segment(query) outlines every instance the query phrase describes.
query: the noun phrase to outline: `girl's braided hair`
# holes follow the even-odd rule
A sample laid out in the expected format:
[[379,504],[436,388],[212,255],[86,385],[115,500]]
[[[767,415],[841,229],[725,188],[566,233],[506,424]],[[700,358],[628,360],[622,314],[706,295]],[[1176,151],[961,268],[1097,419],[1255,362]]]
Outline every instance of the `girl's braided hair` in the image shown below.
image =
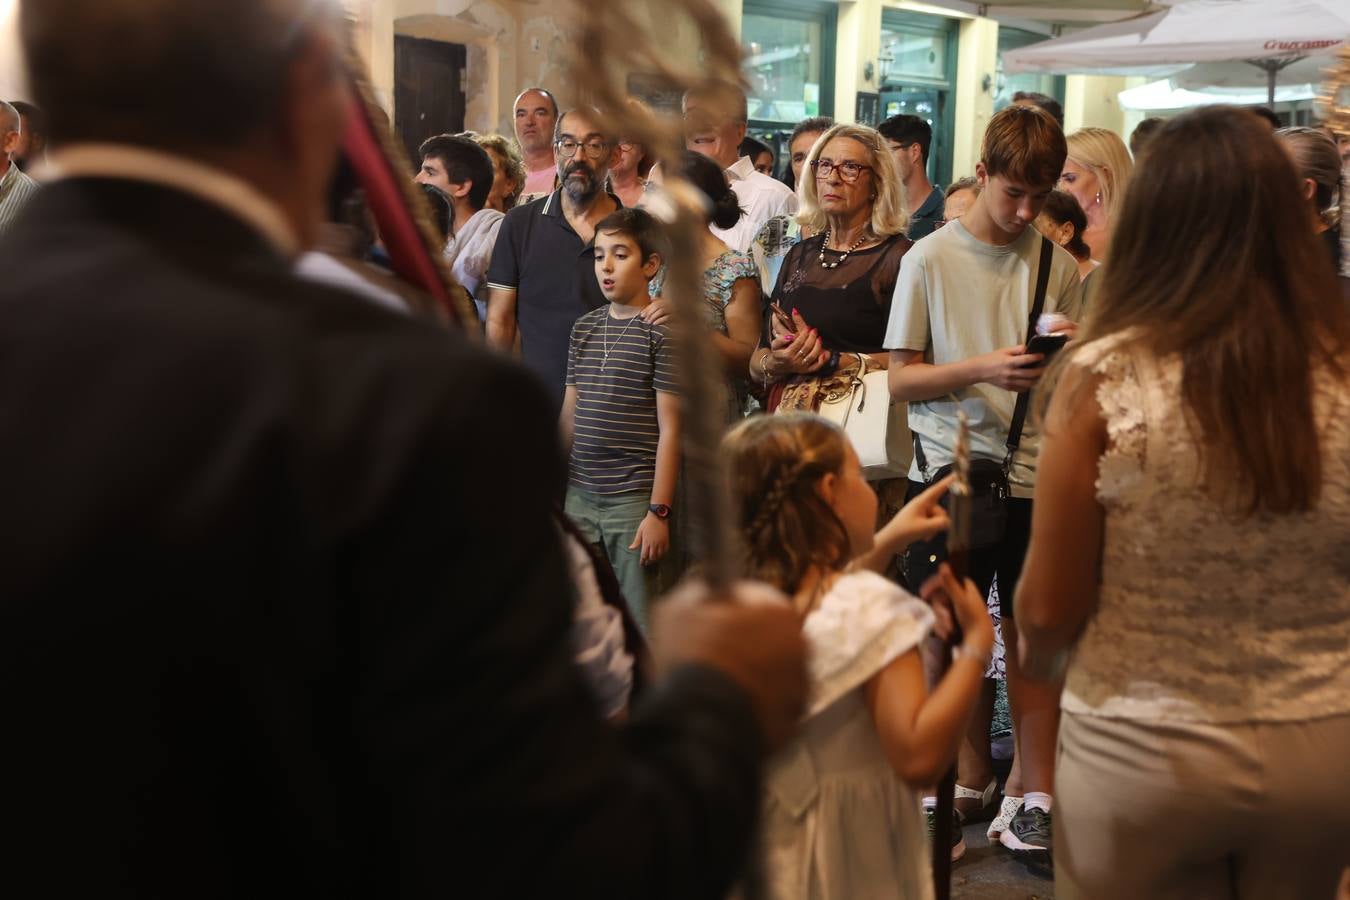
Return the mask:
[[850,557],[848,536],[842,522],[816,490],[818,483],[826,474],[840,472],[846,460],[846,436],[836,425],[812,413],[755,416],[736,427],[724,440],[737,525],[741,529],[747,575],[768,582],[791,594],[796,591],[809,566],[843,569]]

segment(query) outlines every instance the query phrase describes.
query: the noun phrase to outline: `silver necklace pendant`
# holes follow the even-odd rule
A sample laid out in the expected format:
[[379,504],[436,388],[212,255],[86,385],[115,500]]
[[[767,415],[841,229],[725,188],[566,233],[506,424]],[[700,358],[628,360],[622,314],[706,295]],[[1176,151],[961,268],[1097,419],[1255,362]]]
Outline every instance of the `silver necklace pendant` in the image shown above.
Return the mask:
[[633,320],[639,317],[640,313],[630,318],[612,345],[609,341],[609,322],[611,315],[607,310],[604,323],[602,337],[602,345],[603,349],[602,364],[600,368],[601,373],[605,372],[611,351],[621,341],[632,324]]

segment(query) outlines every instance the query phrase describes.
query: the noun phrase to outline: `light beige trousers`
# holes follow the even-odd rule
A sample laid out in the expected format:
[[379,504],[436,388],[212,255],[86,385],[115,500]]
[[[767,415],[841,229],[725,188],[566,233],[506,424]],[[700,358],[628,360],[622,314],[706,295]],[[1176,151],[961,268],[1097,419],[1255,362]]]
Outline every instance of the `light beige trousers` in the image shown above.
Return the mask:
[[1350,715],[1301,722],[1219,726],[1183,723],[1153,723],[1064,713],[1060,726],[1054,812],[1055,896],[1059,900],[1334,900],[1341,874],[1350,861]]

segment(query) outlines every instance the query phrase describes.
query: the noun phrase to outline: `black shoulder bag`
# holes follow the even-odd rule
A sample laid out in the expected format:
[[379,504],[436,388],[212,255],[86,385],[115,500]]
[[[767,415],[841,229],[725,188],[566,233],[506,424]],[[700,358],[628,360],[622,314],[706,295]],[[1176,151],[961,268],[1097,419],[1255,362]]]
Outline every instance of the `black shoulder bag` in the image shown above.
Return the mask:
[[[1009,477],[1014,455],[1019,445],[1028,410],[1031,391],[1025,391],[1018,396],[1006,443],[1006,453],[1002,462],[986,459],[972,459],[970,464],[971,512],[970,549],[978,549],[996,545],[1003,539],[1007,517],[1006,502],[1010,496]],[[1035,334],[1036,324],[1043,310],[1053,256],[1053,243],[1043,236],[1036,286],[1027,329],[1027,344]],[[916,432],[913,436],[915,460],[925,483],[931,484],[944,478],[952,472],[952,465],[942,466],[931,478],[919,436]]]

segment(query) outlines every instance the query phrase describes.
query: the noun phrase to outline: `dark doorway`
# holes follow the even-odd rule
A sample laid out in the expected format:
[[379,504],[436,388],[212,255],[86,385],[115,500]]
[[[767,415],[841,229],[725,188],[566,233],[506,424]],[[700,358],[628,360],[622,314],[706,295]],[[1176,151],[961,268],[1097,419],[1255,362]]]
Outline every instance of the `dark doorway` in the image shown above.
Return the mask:
[[421,162],[416,150],[425,139],[438,134],[463,132],[465,112],[464,75],[467,55],[465,45],[403,36],[395,36],[395,129],[415,167]]

